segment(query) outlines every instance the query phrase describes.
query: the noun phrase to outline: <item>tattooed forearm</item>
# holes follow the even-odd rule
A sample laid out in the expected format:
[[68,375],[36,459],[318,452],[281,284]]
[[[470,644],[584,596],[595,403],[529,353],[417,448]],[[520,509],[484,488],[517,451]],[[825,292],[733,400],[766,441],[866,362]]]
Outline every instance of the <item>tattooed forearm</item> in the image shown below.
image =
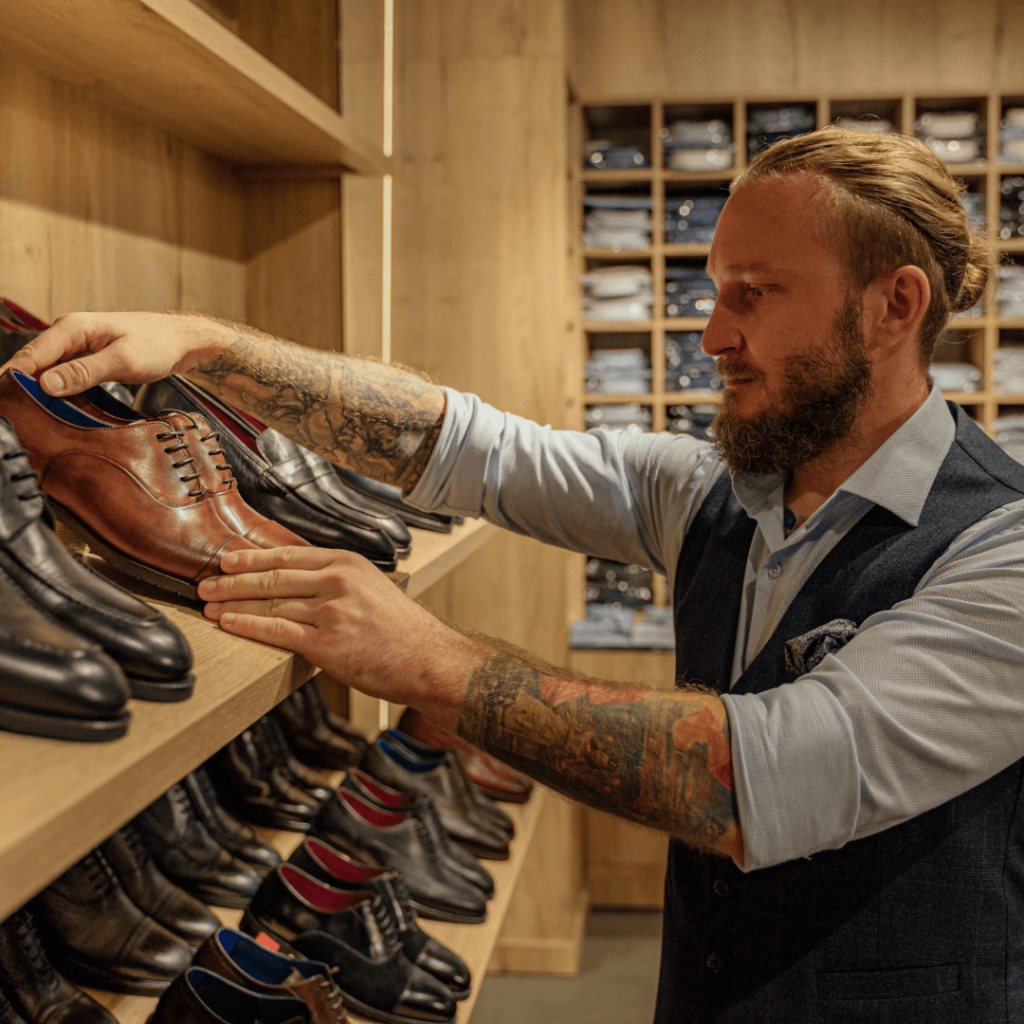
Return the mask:
[[438,387],[403,369],[310,348],[275,339],[251,329],[238,327],[236,341],[228,350],[191,369],[190,376],[231,403],[240,406],[293,439],[338,464],[365,475],[411,490],[419,480],[440,434],[444,411],[444,396]]
[[551,675],[506,654],[495,654],[473,671],[467,687],[457,729],[463,737],[560,792],[585,804],[669,833],[697,847],[742,859],[742,846],[732,777],[728,716],[719,697],[703,692],[662,692],[583,681]]

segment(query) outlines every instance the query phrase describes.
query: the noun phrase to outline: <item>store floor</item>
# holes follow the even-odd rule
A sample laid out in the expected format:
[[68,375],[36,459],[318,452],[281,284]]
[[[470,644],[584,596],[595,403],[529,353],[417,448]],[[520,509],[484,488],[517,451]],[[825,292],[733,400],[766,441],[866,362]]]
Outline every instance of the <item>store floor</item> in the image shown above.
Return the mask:
[[473,1016],[474,1024],[650,1024],[654,1014],[660,951],[661,912],[597,911],[590,914],[579,976],[571,978],[523,975],[510,976],[490,975],[485,979]]

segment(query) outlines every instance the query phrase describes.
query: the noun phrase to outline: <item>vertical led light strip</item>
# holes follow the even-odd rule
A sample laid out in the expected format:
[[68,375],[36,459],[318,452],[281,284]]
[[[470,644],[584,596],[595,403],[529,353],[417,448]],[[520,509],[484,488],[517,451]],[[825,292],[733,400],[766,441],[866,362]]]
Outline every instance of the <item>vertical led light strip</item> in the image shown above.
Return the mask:
[[[393,180],[391,174],[384,174],[382,186],[382,322],[381,357],[386,364],[391,360],[392,245],[392,220]],[[384,0],[383,106],[383,155],[389,159],[393,152],[393,92],[394,78],[393,65],[394,43],[394,0]],[[383,731],[389,727],[389,703],[381,699],[378,703],[378,728]]]

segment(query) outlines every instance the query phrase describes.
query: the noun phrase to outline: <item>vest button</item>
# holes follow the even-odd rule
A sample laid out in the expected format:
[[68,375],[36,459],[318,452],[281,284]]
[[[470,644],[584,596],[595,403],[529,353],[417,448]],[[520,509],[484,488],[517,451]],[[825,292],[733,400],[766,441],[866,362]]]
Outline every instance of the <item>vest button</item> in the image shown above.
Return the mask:
[[706,966],[709,971],[713,973],[718,973],[722,971],[725,965],[723,958],[718,954],[714,953],[709,955],[706,961]]
[[713,881],[712,890],[716,896],[724,898],[730,895],[730,889],[727,883],[720,879]]
[[782,567],[777,561],[768,567],[768,575],[773,579],[778,578],[782,572]]

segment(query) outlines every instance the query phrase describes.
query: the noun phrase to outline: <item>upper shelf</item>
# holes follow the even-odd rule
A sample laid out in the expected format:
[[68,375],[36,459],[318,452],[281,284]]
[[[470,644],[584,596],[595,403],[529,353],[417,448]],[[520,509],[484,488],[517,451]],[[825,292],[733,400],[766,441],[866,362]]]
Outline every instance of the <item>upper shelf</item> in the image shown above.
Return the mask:
[[107,103],[141,116],[205,150],[242,165],[324,165],[363,174],[382,174],[388,166],[380,148],[362,137],[347,120],[189,0],[5,0],[0,6],[0,40],[32,59],[46,72],[95,89]]

